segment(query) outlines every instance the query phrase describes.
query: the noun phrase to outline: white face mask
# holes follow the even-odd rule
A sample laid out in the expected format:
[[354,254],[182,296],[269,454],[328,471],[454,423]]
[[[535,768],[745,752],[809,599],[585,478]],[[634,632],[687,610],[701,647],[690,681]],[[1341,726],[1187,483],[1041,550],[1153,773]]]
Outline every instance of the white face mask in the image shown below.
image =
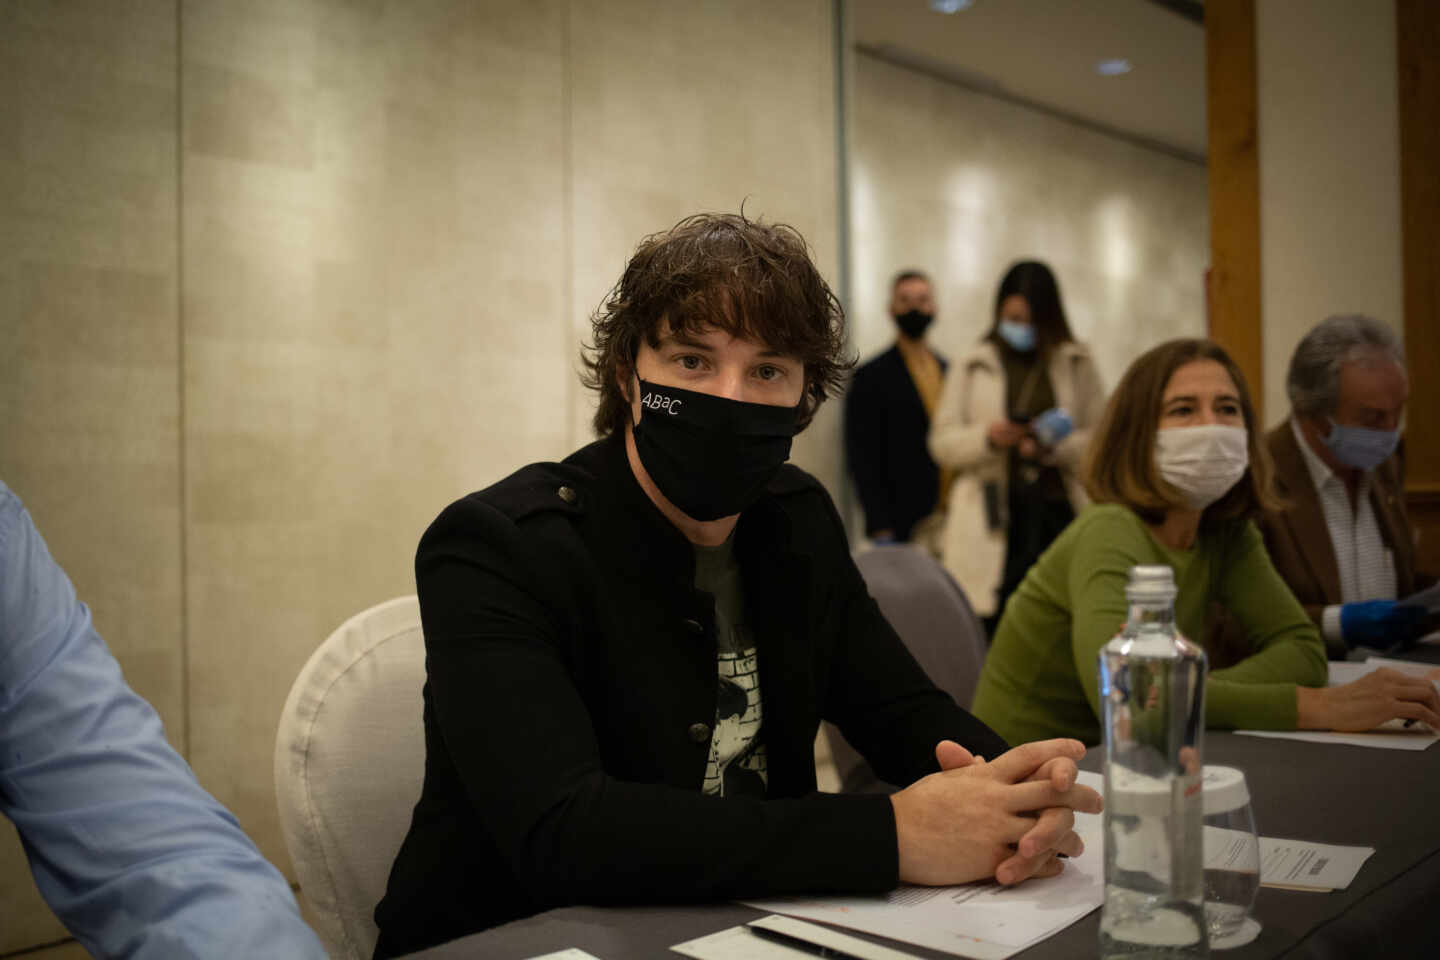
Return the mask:
[[1200,425],[1157,430],[1155,456],[1157,465],[1163,478],[1182,492],[1191,509],[1202,510],[1223,497],[1243,476],[1248,466],[1248,436],[1246,428],[1226,425]]

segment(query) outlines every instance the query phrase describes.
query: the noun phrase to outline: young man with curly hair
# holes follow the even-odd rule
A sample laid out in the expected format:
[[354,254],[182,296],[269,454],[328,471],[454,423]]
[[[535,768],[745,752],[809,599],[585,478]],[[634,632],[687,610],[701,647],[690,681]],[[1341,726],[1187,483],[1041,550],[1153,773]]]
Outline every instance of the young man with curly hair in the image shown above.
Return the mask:
[[[594,318],[586,382],[599,393],[597,440],[561,462],[533,465],[446,508],[421,540],[415,565],[427,648],[426,773],[422,797],[376,916],[381,931],[377,957],[394,956],[560,905],[690,901],[801,892],[879,892],[903,882],[945,884],[995,876],[1007,884],[1060,871],[1060,856],[1079,853],[1073,810],[1098,810],[1099,796],[1075,782],[1078,741],[1031,744],[1014,750],[932,685],[871,600],[851,559],[840,519],[820,483],[786,462],[793,439],[846,372],[843,312],[793,229],[732,215],[698,215],[644,240]],[[812,746],[821,719],[832,719],[886,781],[909,785],[891,797],[817,794]]]

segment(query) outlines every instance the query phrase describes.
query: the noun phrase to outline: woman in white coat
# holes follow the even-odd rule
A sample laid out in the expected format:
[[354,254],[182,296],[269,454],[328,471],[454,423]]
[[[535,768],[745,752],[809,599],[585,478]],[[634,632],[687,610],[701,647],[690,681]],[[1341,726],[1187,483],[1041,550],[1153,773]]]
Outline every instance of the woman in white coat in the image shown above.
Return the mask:
[[940,550],[944,562],[992,633],[1008,597],[1037,558],[1087,501],[1076,472],[1092,428],[1105,406],[1105,392],[1089,350],[1072,337],[1053,273],[1042,262],[1025,261],[1014,264],[1003,277],[996,298],[992,328],[972,350],[952,362],[928,437],[930,451],[936,463],[955,472]]

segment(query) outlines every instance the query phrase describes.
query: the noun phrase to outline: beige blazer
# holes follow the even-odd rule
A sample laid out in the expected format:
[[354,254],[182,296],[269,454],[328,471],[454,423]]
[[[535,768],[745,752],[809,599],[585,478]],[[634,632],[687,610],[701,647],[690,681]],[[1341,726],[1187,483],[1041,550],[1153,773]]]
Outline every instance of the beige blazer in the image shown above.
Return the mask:
[[[928,446],[934,461],[957,472],[950,491],[948,514],[941,540],[941,561],[964,590],[977,614],[987,617],[995,612],[995,592],[1003,572],[1008,522],[1005,512],[1008,499],[1005,453],[992,448],[985,436],[990,423],[1007,415],[1004,371],[996,346],[985,340],[951,363],[928,437]],[[1102,412],[1107,397],[1097,369],[1086,346],[1068,341],[1054,351],[1047,367],[1058,406],[1070,413],[1076,428],[1053,452],[1053,461],[1062,473],[1072,506],[1077,512],[1088,502],[1077,471],[1094,426]],[[996,483],[1002,521],[1000,529],[989,530],[986,520],[984,487]]]

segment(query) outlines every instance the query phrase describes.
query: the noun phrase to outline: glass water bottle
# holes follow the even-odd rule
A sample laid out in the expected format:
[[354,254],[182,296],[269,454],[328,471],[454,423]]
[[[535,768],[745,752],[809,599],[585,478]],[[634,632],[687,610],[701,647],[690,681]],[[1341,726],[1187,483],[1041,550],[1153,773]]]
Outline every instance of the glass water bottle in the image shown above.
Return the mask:
[[1174,612],[1177,590],[1170,566],[1135,566],[1125,590],[1130,613],[1121,632],[1101,649],[1098,666],[1105,739],[1105,807],[1104,812],[1105,894],[1100,933],[1100,957],[1207,958],[1209,950],[1203,902],[1203,768],[1204,690],[1207,662],[1204,651],[1177,632]]

